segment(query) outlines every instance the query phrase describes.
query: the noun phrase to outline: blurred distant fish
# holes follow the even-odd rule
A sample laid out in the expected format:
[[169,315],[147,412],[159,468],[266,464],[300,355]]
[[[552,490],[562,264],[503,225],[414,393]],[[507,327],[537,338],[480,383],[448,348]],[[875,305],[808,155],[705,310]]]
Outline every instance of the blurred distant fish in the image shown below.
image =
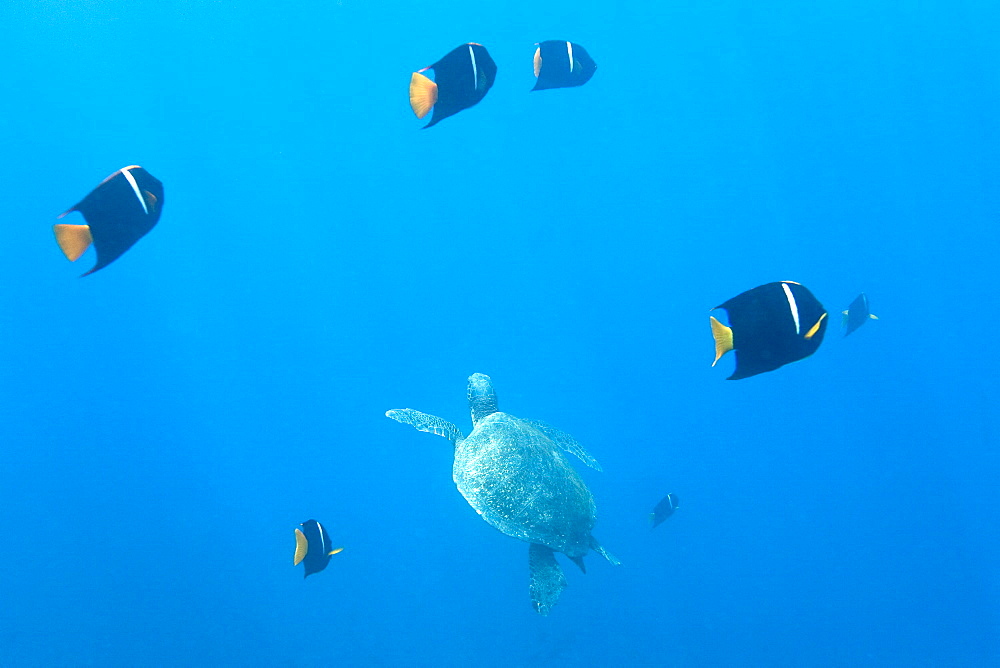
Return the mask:
[[304,577],[325,570],[331,556],[342,551],[344,547],[330,548],[331,543],[329,535],[326,530],[318,521],[310,519],[300,525],[295,531],[296,546],[292,565],[304,564]]
[[538,43],[534,56],[534,71],[537,81],[531,91],[580,86],[588,82],[597,69],[597,65],[582,46],[574,43],[563,41],[550,40]]
[[870,313],[868,301],[865,294],[861,293],[850,305],[847,310],[842,311],[842,325],[846,328],[845,337],[855,331],[870,319],[878,320],[878,317]]
[[79,211],[88,224],[55,224],[53,228],[58,244],[65,255],[71,262],[77,260],[93,242],[97,257],[96,265],[82,276],[88,275],[106,266],[118,258],[156,225],[160,217],[164,200],[163,184],[140,166],[130,165],[117,171],[108,177],[80,202],[59,216],[61,218],[74,211]]
[[736,369],[728,379],[741,379],[776,369],[788,363],[803,359],[816,351],[822,341],[828,317],[821,303],[801,284],[789,280],[762,285],[741,294],[716,307],[726,309],[730,325],[726,327],[714,317],[709,317],[715,344],[716,355],[712,367],[728,351],[736,349]]
[[652,527],[654,528],[670,517],[679,506],[679,502],[677,496],[672,493],[668,493],[655,507],[649,516],[652,523]]
[[[497,67],[484,46],[474,43],[467,43],[452,50],[437,62],[412,74],[409,91],[410,105],[417,118],[422,119],[433,109],[432,119],[424,128],[429,128],[447,117],[473,106],[482,100],[493,84],[497,73]],[[433,80],[422,73],[433,69]]]

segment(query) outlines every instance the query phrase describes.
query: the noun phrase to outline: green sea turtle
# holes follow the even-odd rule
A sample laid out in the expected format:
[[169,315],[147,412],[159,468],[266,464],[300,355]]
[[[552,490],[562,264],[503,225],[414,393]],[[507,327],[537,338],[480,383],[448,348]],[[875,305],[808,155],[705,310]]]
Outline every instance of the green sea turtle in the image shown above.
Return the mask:
[[583,558],[592,548],[617,566],[618,560],[603,549],[591,533],[595,520],[596,509],[592,494],[563,453],[571,453],[599,472],[601,467],[572,437],[542,422],[526,420],[498,411],[496,397],[489,376],[477,373],[468,378],[468,394],[473,426],[473,432],[467,437],[453,424],[441,418],[410,409],[393,409],[386,416],[424,431],[445,437],[454,443],[453,478],[460,492],[476,512],[501,532],[529,543],[530,594],[538,614],[547,615],[566,585],[566,580],[554,556],[555,551],[564,553],[585,572]]

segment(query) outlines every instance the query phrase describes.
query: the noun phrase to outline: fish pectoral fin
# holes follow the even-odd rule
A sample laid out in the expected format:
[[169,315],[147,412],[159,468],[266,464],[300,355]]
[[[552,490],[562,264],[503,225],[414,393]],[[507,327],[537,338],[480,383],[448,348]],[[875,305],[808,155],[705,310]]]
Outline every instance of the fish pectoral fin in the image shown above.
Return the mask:
[[827,314],[823,313],[817,321],[808,331],[804,336],[805,340],[809,340],[816,334],[820,327],[822,322],[826,318]]
[[71,261],[77,260],[87,249],[93,241],[89,225],[65,224],[54,224],[53,229],[57,242],[65,256]]
[[331,556],[339,553],[343,551],[345,547],[340,547],[334,549],[329,552],[327,556]]
[[534,74],[536,78],[539,76],[541,69],[542,64],[542,60],[540,50],[540,46],[536,51],[534,55],[533,62]]
[[873,314],[869,314],[869,318],[873,320],[877,320],[879,319],[878,316],[877,316]]
[[410,105],[417,118],[422,119],[426,116],[437,101],[438,91],[436,83],[426,76],[418,72],[413,72],[411,78],[409,93]]
[[157,197],[151,192],[145,189],[142,193],[145,202],[147,206],[148,212],[154,212],[156,206],[158,201]]
[[308,552],[308,540],[300,529],[296,528],[295,533],[296,546],[293,561],[293,566],[297,566],[305,557]]
[[726,353],[733,349],[733,334],[731,328],[724,325],[713,316],[710,316],[710,321],[713,337],[715,341],[715,358],[712,364],[713,368],[720,358]]

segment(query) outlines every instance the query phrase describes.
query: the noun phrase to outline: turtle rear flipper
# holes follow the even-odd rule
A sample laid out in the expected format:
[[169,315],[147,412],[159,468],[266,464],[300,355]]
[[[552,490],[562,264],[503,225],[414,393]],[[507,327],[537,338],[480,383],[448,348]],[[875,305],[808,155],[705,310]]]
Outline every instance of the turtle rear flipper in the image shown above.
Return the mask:
[[540,615],[547,616],[552,607],[556,604],[562,591],[566,586],[566,580],[556,560],[552,549],[544,545],[533,543],[529,547],[530,593],[534,607]]
[[431,415],[412,409],[393,409],[386,412],[386,416],[399,422],[410,425],[419,431],[432,433],[446,438],[454,443],[464,438],[463,433],[453,424],[439,417]]
[[613,555],[601,546],[597,539],[592,536],[590,538],[590,545],[592,549],[600,554],[612,564],[616,566],[621,565],[621,562]]
[[600,472],[604,471],[599,463],[581,446],[577,440],[570,435],[542,421],[521,419],[523,422],[532,426],[558,445],[561,449],[574,455],[580,459],[586,465]]

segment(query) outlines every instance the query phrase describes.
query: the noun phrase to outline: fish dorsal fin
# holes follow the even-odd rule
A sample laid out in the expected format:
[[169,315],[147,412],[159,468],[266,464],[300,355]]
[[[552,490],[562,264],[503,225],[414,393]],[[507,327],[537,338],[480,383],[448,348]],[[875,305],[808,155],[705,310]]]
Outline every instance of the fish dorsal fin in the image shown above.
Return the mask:
[[431,433],[444,437],[453,442],[461,440],[465,437],[457,426],[439,417],[420,412],[413,409],[395,409],[387,411],[385,415],[394,420],[412,426],[419,431]]
[[308,551],[308,540],[300,529],[296,528],[295,533],[296,546],[293,561],[293,565],[296,566],[304,559]]
[[77,260],[87,249],[93,241],[89,225],[63,224],[55,224],[53,228],[57,242],[65,256],[71,261]]
[[710,316],[710,321],[713,337],[715,341],[715,358],[712,364],[713,368],[722,356],[733,349],[733,336],[732,329],[724,325],[713,316]]
[[422,119],[426,116],[437,101],[438,95],[438,91],[436,83],[421,73],[414,72],[411,77],[409,92],[410,105],[418,119]]
[[540,46],[536,50],[533,59],[534,74],[536,78],[539,76],[541,70],[542,62]]
[[551,440],[563,450],[572,454],[578,458],[586,465],[598,471],[604,471],[599,463],[581,446],[577,440],[568,434],[551,426],[546,423],[539,421],[522,419],[523,422],[533,427],[542,433]]

